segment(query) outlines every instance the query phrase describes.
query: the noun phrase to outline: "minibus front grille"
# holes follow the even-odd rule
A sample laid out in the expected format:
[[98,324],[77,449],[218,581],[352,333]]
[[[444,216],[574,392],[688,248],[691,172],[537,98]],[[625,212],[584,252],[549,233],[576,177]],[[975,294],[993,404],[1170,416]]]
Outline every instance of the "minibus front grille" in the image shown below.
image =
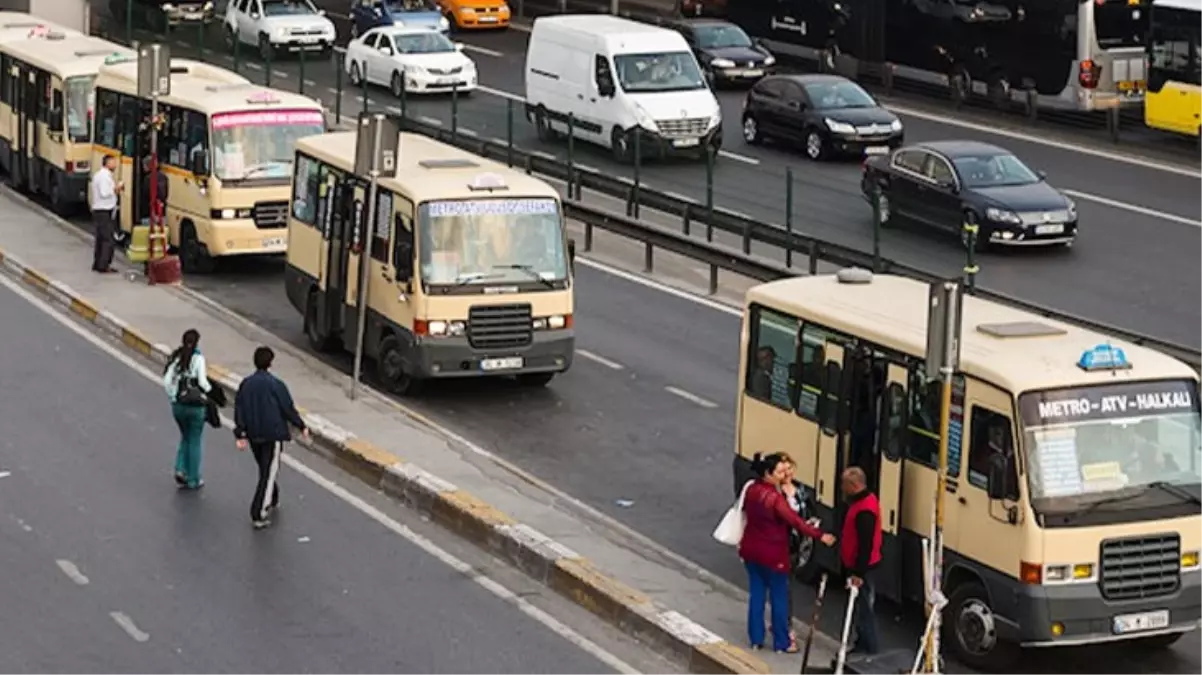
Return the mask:
[[503,305],[478,305],[470,308],[467,332],[470,347],[485,350],[499,350],[521,348],[530,345],[532,341],[532,310],[530,304],[507,304]]
[[287,227],[288,202],[282,201],[278,202],[259,202],[254,205],[252,212],[252,217],[257,229],[278,229]]
[[1099,584],[1103,597],[1109,600],[1127,600],[1157,597],[1171,594],[1177,591],[1180,585],[1180,536],[1174,533],[1106,540],[1101,543]]

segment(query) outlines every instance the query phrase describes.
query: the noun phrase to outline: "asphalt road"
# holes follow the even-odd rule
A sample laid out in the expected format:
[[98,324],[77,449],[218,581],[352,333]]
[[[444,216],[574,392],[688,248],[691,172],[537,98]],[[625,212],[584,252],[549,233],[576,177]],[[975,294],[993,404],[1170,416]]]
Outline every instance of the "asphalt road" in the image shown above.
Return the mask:
[[0,577],[0,672],[429,672],[593,673],[613,670],[463,575],[290,469],[280,474],[284,508],[272,529],[252,531],[247,510],[256,470],[249,456],[234,451],[229,430],[207,430],[204,466],[207,485],[199,492],[178,492],[170,477],[177,434],[162,388],[129,368],[0,286],[0,380],[10,384],[0,389],[0,538],[5,574]]

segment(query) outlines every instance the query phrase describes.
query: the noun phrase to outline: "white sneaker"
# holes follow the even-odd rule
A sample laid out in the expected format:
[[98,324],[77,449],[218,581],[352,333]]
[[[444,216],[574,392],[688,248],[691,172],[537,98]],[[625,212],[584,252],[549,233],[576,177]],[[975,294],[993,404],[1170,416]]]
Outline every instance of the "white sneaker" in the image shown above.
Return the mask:
[[270,526],[271,522],[272,521],[264,519],[265,520],[257,520],[252,522],[253,528],[257,530],[266,528],[266,527]]

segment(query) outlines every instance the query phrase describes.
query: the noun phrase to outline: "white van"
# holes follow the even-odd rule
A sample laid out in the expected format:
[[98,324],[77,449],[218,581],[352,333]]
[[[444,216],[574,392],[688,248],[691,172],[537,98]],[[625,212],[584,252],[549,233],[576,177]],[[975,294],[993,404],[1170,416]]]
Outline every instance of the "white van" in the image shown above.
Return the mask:
[[716,153],[722,141],[720,108],[688,44],[678,32],[609,15],[563,15],[535,19],[526,57],[526,116],[536,127],[540,138],[547,141],[567,132],[569,115],[573,116],[574,137],[611,148],[618,161],[632,161],[636,134],[642,156],[661,156],[684,153],[703,158],[708,146]]

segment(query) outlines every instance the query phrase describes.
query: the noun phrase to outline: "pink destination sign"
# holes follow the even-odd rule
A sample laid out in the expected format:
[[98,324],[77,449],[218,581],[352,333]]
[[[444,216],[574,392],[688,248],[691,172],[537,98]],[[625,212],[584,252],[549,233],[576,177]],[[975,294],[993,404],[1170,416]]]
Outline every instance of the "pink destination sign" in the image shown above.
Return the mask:
[[238,126],[310,125],[324,125],[324,116],[322,112],[310,110],[273,110],[269,111],[251,111],[213,115],[212,125],[214,129],[223,129]]

